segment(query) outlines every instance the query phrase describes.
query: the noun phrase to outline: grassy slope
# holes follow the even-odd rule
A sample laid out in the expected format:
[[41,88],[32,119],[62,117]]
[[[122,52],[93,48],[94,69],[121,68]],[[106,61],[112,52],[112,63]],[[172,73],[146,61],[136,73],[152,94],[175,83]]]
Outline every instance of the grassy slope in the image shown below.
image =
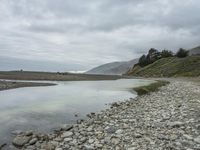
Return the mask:
[[189,77],[196,76],[200,76],[200,56],[187,56],[189,57],[182,58],[178,58],[174,57],[166,58],[161,59],[145,67],[137,69],[131,69],[134,71],[130,71],[129,70],[128,75],[140,76],[149,77],[178,77],[182,76]]

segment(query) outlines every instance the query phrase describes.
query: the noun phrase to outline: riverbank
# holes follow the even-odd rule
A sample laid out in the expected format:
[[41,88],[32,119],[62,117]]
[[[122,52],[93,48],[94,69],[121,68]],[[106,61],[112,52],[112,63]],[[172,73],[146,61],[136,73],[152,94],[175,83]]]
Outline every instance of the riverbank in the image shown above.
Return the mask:
[[111,109],[108,109],[100,114],[95,115],[94,113],[88,115],[89,118],[79,124],[71,125],[66,125],[61,129],[49,134],[34,133],[30,131],[23,133],[19,133],[13,141],[14,145],[23,149],[42,149],[51,150],[55,149],[59,150],[66,149],[124,149],[132,150],[141,149],[150,149],[154,150],[159,149],[200,149],[200,120],[199,116],[200,112],[200,87],[192,82],[174,81],[163,87],[161,87],[159,91],[155,92],[132,99],[125,102],[117,103],[112,104]]
[[[3,80],[21,80],[40,81],[89,81],[108,80],[115,80],[123,78],[131,78],[129,77],[124,77],[116,75],[98,75],[80,74],[64,73],[56,72],[58,73],[52,72],[43,72],[25,71],[0,71],[0,90],[5,90],[23,87],[45,86],[50,86],[55,85],[57,84],[45,83],[26,82],[13,82],[3,81]],[[1,80],[2,79],[3,79],[2,81]]]
[[47,83],[43,83],[29,82],[21,82],[7,81],[0,80],[0,91],[5,90],[18,88],[25,87],[29,87],[44,86],[52,86],[57,84]]
[[[114,75],[98,75],[80,74],[67,73],[57,72],[43,72],[25,71],[0,71],[0,79],[15,80],[40,80],[57,81],[88,81],[105,80],[112,80],[121,79],[122,77],[122,76]],[[127,77],[125,78],[130,78],[131,77]],[[123,77],[124,78],[126,77]]]

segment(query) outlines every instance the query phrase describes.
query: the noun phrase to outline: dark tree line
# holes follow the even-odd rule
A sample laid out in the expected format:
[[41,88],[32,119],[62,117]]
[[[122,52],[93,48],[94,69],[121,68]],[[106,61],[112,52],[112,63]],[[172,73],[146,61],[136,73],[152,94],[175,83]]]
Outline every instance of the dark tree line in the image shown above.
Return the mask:
[[189,51],[186,50],[182,48],[180,48],[178,52],[176,54],[177,57],[182,58],[187,57],[189,55]]
[[138,64],[142,67],[146,66],[158,60],[158,59],[170,57],[178,57],[180,58],[187,57],[189,53],[190,52],[182,48],[179,49],[176,54],[173,54],[173,52],[169,50],[163,50],[160,52],[157,50],[153,48],[151,48],[148,53],[147,55],[142,55],[139,59],[139,60]]

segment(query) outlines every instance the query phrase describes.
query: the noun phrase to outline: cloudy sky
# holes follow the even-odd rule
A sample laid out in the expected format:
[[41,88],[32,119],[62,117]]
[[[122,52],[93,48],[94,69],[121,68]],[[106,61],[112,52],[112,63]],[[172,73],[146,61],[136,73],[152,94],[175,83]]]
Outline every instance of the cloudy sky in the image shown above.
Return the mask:
[[190,48],[200,45],[200,0],[72,0],[0,0],[0,70],[16,69],[37,70],[68,71],[66,70],[87,70],[101,64],[114,61],[122,61],[136,58],[147,51],[150,48],[177,50],[179,47]]

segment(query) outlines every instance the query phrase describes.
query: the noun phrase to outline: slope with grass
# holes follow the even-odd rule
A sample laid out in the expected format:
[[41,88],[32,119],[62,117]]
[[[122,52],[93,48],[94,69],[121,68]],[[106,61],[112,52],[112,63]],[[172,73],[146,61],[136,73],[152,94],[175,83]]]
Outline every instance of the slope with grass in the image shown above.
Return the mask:
[[143,67],[143,68],[136,65],[132,69],[127,72],[128,75],[138,76],[149,77],[182,77],[180,76],[189,77],[193,77],[200,76],[200,56],[190,56],[183,58],[171,57],[167,58],[163,58],[147,66]]

